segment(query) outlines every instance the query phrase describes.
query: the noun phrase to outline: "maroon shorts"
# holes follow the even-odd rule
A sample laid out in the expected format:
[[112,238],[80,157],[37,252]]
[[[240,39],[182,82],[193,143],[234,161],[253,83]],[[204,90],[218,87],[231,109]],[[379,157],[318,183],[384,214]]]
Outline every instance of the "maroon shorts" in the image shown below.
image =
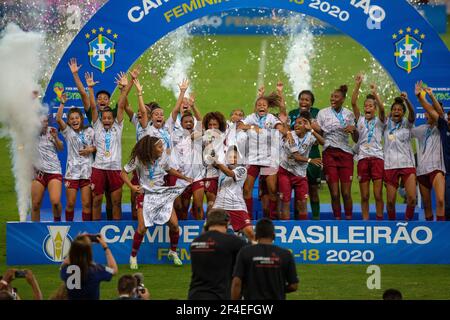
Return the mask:
[[342,150],[341,149],[328,147],[323,153],[323,164],[325,176],[328,183],[338,183],[339,181],[342,183],[351,183],[353,176],[353,168],[354,164],[353,159],[353,155]]
[[305,177],[300,177],[293,174],[280,166],[278,173],[278,181],[279,191],[281,194],[281,202],[290,202],[291,198],[292,190],[293,188],[295,191],[295,199],[298,201],[302,201],[307,199],[309,190],[308,183],[308,179]]
[[168,174],[164,176],[165,184],[165,186],[175,186],[178,178],[175,176]]
[[139,178],[135,169],[133,172],[133,174],[131,182],[134,185],[139,185]]
[[251,226],[251,221],[249,216],[247,212],[246,211],[232,210],[226,210],[230,218],[230,223],[234,231],[236,232],[243,229],[248,226]]
[[140,194],[137,194],[136,199],[136,203],[135,203],[137,211],[139,209],[143,209],[144,195],[143,193],[139,193]]
[[445,177],[445,175],[442,171],[438,170],[436,170],[432,172],[424,175],[418,176],[417,179],[420,184],[424,186],[428,189],[432,189],[434,179],[438,173],[442,173]]
[[278,168],[269,167],[265,166],[253,165],[248,165],[247,168],[247,174],[255,178],[257,178],[260,173],[261,173],[261,176],[275,175],[277,172]]
[[207,178],[203,179],[205,192],[212,193],[216,195],[217,195],[218,187],[218,177],[214,178]]
[[118,189],[122,187],[123,183],[123,179],[121,177],[121,170],[107,170],[92,168],[91,183],[91,189],[95,195],[101,195],[105,192],[113,192]]
[[404,184],[408,178],[411,174],[416,174],[416,168],[402,168],[400,169],[385,169],[384,174],[384,179],[385,183],[395,187],[396,188],[400,187],[399,186],[399,179],[401,178]]
[[373,157],[365,158],[358,161],[357,169],[359,182],[361,183],[383,179],[384,173],[384,160]]
[[204,188],[204,181],[202,180],[198,181],[196,181],[194,182],[185,189],[181,196],[182,196],[183,199],[190,199],[195,191],[199,190]]
[[75,190],[81,189],[87,186],[90,186],[90,180],[88,179],[78,179],[80,180],[65,179],[65,185],[66,189],[77,189]]
[[58,180],[62,182],[63,180],[63,178],[61,174],[51,174],[40,171],[36,171],[35,174],[34,180],[38,181],[40,183],[46,188],[47,188],[50,181],[54,179]]

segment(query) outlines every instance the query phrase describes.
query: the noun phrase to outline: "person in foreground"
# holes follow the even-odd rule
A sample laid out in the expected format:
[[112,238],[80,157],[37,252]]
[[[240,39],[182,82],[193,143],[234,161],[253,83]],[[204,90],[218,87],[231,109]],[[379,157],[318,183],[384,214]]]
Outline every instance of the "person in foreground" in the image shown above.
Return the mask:
[[[82,234],[75,238],[71,245],[68,258],[66,258],[61,266],[60,272],[60,276],[66,285],[69,300],[100,300],[100,281],[110,281],[114,275],[118,273],[118,267],[110,249],[100,234],[92,235]],[[93,261],[92,244],[94,242],[98,243],[103,247],[106,256],[107,266],[100,265]]]
[[274,245],[275,231],[273,223],[270,219],[264,218],[257,222],[256,227],[256,239],[258,244],[241,249],[238,255],[234,270],[232,283],[231,294],[232,300],[239,300],[242,296],[246,300],[286,300],[286,294],[297,290],[299,280],[297,274],[293,254],[287,250]]
[[206,232],[197,237],[191,244],[190,248],[192,273],[190,287],[188,295],[188,300],[229,300],[231,295],[230,292],[231,278],[236,257],[240,249],[246,245],[246,242],[237,236],[226,233],[230,218],[227,212],[222,209],[212,209],[208,214],[205,228]]

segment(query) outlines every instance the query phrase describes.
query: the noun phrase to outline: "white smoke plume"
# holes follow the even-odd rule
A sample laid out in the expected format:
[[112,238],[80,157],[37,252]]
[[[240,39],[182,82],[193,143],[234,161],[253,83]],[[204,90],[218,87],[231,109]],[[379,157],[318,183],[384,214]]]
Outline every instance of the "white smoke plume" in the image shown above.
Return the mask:
[[15,179],[15,186],[17,197],[17,204],[21,221],[25,221],[30,208],[31,182],[33,178],[33,161],[39,134],[41,127],[40,117],[47,112],[37,99],[33,99],[32,92],[40,89],[39,82],[39,74],[41,62],[40,51],[44,41],[44,35],[33,32],[24,32],[16,24],[8,24],[0,40],[0,121],[2,128],[0,135],[11,139],[10,148],[12,163],[12,169]]
[[[167,52],[173,58],[172,63],[166,71],[161,83],[162,86],[172,91],[175,97],[177,98],[179,94],[179,89],[178,85],[185,79],[189,79],[189,73],[193,63],[192,51],[189,46],[189,41],[191,37],[188,31],[188,26],[186,25],[180,28],[166,36],[169,38]],[[192,88],[192,82],[191,82],[187,93],[189,94]]]
[[284,64],[283,69],[289,79],[292,94],[295,99],[302,90],[311,90],[312,80],[311,60],[314,54],[314,38],[309,26],[308,20],[303,16],[297,14],[293,14],[289,18],[285,27],[289,35],[287,56]]

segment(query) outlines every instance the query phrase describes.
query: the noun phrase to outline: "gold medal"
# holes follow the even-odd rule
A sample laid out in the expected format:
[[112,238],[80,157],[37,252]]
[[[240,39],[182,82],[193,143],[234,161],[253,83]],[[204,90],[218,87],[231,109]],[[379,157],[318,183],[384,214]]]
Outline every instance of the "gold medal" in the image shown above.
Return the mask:
[[154,182],[152,179],[149,183],[150,188],[151,187],[154,187]]
[[395,139],[395,135],[393,134],[389,134],[388,138],[389,138],[390,141],[394,141]]
[[367,143],[365,145],[364,143],[364,148],[369,149],[370,149],[370,145],[371,144]]
[[108,151],[105,151],[105,157],[109,158],[111,155],[112,154]]

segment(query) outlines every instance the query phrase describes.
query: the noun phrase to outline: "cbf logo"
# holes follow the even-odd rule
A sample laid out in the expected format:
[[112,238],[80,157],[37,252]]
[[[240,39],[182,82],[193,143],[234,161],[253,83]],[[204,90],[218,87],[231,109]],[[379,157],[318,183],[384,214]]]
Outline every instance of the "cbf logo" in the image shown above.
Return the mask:
[[70,226],[48,226],[49,233],[43,242],[43,251],[48,259],[54,262],[62,262],[68,254],[71,245],[72,239],[68,234]]
[[412,30],[412,27],[407,27],[405,30],[401,29],[391,37],[395,40],[399,39],[395,44],[395,48],[396,50],[394,54],[396,58],[396,63],[398,67],[405,70],[408,74],[412,72],[411,71],[419,66],[421,62],[421,57],[423,52],[422,47],[422,42],[416,39],[420,38],[421,40],[425,39],[425,34],[420,33],[419,29]]
[[115,47],[115,42],[110,38],[117,39],[118,37],[117,33],[113,33],[111,29],[107,29],[105,34],[105,27],[99,27],[101,28],[91,30],[91,33],[88,33],[84,36],[88,39],[94,38],[89,43],[89,50],[88,54],[90,58],[90,64],[94,67],[98,69],[103,73],[114,64],[114,58],[116,50]]

